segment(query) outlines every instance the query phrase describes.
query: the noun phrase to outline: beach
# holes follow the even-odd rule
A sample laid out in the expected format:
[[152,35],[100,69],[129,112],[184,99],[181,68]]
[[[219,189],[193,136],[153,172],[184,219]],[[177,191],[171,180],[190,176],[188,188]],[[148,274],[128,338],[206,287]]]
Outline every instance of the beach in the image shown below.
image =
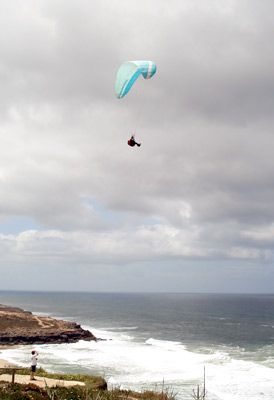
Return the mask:
[[5,368],[16,366],[18,365],[14,364],[13,364],[3,359],[0,359],[0,369]]

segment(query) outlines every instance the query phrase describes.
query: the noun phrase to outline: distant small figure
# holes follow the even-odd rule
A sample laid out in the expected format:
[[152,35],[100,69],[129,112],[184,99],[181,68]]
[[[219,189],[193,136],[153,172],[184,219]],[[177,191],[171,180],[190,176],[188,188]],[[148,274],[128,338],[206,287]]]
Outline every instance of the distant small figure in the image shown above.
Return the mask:
[[128,139],[128,145],[132,147],[134,147],[136,144],[139,148],[141,145],[141,143],[137,143],[135,140],[135,138],[133,134],[130,139],[129,141]]
[[31,359],[31,367],[30,380],[37,380],[34,377],[34,376],[36,369],[38,357],[38,352],[34,350],[30,353],[32,354]]

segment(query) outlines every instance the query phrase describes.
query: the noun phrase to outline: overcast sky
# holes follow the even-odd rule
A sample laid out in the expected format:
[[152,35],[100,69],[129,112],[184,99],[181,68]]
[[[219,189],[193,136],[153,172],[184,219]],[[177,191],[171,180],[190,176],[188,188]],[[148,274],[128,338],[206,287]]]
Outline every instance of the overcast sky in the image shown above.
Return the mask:
[[[0,226],[0,289],[18,290],[135,291],[201,292],[250,292],[273,293],[274,271],[274,52],[274,2],[270,0],[31,0],[2,0],[0,4]],[[115,78],[120,65],[126,60],[153,60],[158,66],[157,72],[151,80],[141,82],[142,76],[125,99],[117,100],[114,93]],[[141,148],[129,148],[127,141],[136,128],[136,140],[142,143]]]

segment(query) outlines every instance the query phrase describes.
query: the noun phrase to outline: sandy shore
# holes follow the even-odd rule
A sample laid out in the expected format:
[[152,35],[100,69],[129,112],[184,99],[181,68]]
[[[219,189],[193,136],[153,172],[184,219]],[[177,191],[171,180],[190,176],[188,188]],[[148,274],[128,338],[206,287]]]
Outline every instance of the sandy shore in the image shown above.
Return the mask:
[[18,366],[19,365],[13,364],[5,360],[1,359],[0,360],[0,368],[10,367],[14,366]]

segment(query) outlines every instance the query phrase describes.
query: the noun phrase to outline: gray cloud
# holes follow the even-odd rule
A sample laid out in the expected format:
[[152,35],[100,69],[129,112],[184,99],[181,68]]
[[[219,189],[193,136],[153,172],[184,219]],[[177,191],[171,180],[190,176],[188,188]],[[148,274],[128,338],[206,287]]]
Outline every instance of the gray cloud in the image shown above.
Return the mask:
[[[269,281],[273,256],[274,187],[273,142],[273,24],[271,18],[274,6],[271,2],[212,0],[203,4],[197,1],[99,1],[36,1],[24,3],[3,1],[0,6],[0,86],[0,173],[1,195],[0,199],[1,267],[10,269],[56,268],[56,288],[72,288],[69,277],[63,287],[64,269],[81,271],[87,277],[96,272],[92,289],[125,290],[142,290],[141,275],[148,274],[147,268],[151,268],[151,285],[145,285],[144,290],[179,290],[182,282],[181,290],[203,290],[198,281],[205,268],[211,273],[204,290],[236,290],[232,283],[239,278],[238,291],[268,291],[270,286],[261,279],[261,265],[269,266],[265,275]],[[119,102],[114,95],[114,84],[117,70],[122,62],[131,59],[153,59],[159,69],[151,81],[137,82],[135,89]],[[125,144],[137,126],[137,139],[143,143],[140,149],[131,149]],[[20,217],[28,221],[25,229],[18,226],[9,236],[4,229],[11,220],[9,232]],[[86,290],[86,284],[79,279],[76,288]],[[250,274],[247,288],[242,271]],[[138,92],[142,85],[146,88],[143,99]],[[137,125],[138,107],[143,108]],[[37,285],[44,289],[36,276]],[[120,283],[114,285],[114,276]]]

